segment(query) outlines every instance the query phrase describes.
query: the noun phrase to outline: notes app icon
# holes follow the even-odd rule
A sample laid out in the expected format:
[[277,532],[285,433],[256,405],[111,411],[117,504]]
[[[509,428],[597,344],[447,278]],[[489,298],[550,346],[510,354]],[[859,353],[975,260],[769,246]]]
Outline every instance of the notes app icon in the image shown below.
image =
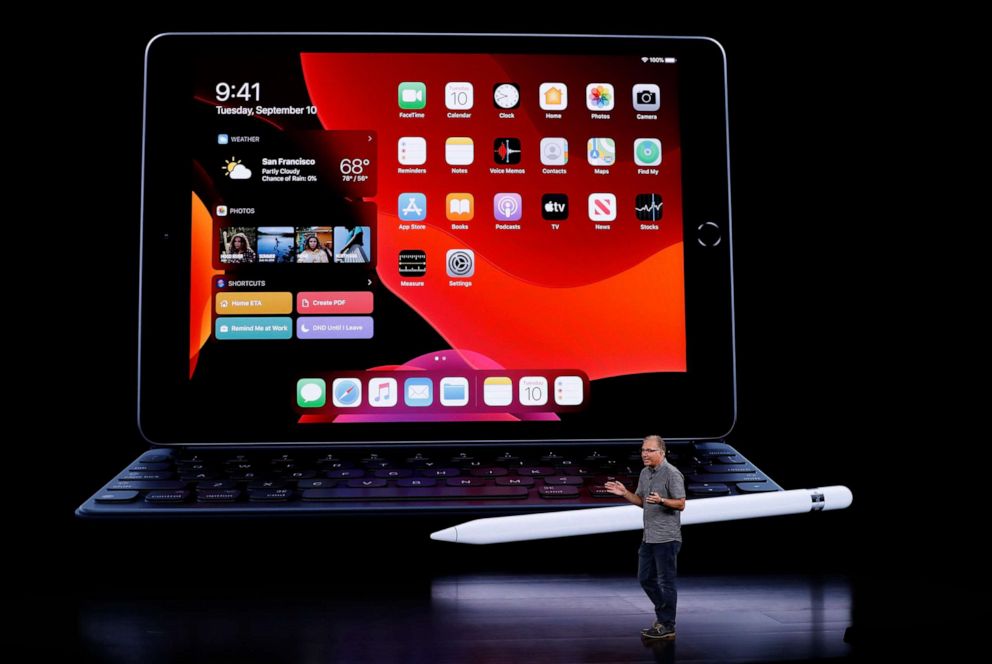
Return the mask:
[[461,166],[473,164],[474,159],[474,143],[472,138],[466,137],[448,137],[445,143],[445,156],[447,164],[455,166]]
[[507,377],[489,377],[484,380],[484,386],[483,395],[485,404],[491,406],[506,406],[512,404],[513,392],[513,385],[511,379]]

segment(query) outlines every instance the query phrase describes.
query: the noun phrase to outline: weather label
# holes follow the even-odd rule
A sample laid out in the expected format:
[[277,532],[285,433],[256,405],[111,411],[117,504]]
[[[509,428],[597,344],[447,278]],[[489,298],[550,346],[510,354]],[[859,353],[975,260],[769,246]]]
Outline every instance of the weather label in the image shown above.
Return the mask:
[[316,182],[318,177],[314,168],[317,160],[305,158],[262,158],[261,182]]

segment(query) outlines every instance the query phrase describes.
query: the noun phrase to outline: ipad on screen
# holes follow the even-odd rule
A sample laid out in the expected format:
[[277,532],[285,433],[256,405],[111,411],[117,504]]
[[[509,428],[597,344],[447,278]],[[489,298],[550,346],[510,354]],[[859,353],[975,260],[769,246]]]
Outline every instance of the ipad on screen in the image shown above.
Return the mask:
[[707,38],[329,34],[255,35],[170,34],[153,39],[147,53],[142,221],[139,425],[150,442],[162,445],[308,443],[343,445],[625,441],[655,432],[672,439],[718,438],[730,431],[736,418],[725,65],[722,47]]

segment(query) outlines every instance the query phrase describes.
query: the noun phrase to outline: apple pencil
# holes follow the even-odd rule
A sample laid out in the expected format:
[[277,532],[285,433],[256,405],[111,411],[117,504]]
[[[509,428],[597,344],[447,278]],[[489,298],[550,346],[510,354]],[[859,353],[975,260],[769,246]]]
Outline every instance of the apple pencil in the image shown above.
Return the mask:
[[[634,505],[623,506],[582,509],[477,519],[432,533],[430,539],[472,544],[488,544],[643,529],[642,507]],[[812,489],[804,489],[688,500],[681,516],[682,525],[844,509],[853,502],[852,492],[847,487],[839,485]]]

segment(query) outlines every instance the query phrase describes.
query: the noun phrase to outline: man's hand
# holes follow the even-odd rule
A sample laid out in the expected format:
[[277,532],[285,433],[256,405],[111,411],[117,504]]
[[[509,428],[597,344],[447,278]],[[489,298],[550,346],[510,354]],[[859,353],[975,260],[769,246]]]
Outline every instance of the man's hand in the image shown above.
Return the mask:
[[604,485],[607,490],[614,495],[623,496],[627,495],[627,490],[624,484],[620,482],[614,481],[607,481]]

